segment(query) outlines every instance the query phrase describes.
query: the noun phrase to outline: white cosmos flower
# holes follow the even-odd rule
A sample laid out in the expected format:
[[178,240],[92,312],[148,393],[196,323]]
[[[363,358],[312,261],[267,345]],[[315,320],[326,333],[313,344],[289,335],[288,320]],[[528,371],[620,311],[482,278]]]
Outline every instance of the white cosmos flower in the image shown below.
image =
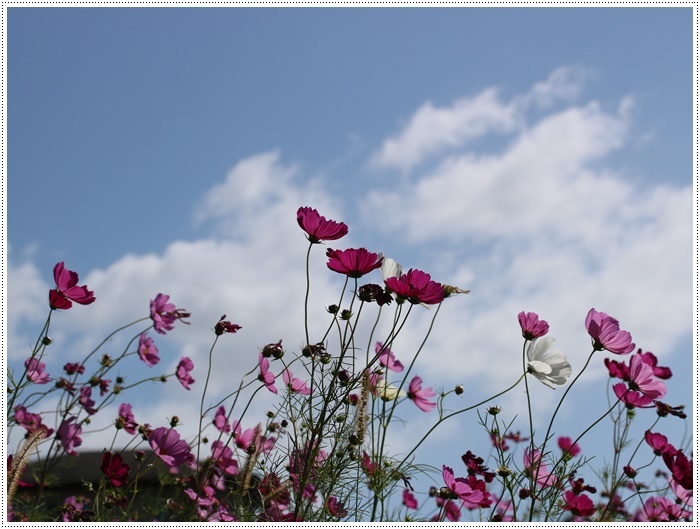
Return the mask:
[[406,395],[406,392],[393,385],[388,383],[386,379],[383,379],[378,382],[376,386],[376,390],[380,398],[385,401],[390,401],[395,399]]
[[550,350],[556,340],[550,337],[542,337],[536,340],[528,342],[526,353],[528,360],[528,371],[544,384],[553,389],[566,383],[568,378],[572,372],[571,366],[568,362],[564,353],[558,350]]
[[380,270],[383,278],[385,280],[391,277],[399,278],[402,274],[402,269],[401,265],[394,260],[390,258],[384,258],[383,262]]

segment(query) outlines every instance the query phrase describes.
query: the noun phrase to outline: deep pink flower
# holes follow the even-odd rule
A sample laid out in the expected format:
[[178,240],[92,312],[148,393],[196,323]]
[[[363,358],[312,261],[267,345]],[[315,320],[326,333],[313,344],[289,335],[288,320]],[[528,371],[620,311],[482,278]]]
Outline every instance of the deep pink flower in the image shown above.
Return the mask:
[[402,372],[404,368],[403,364],[395,358],[394,353],[388,348],[383,345],[382,342],[377,342],[375,345],[375,351],[379,356],[378,358],[381,365],[385,367],[390,371],[397,372]]
[[616,354],[628,354],[635,349],[635,345],[632,341],[630,333],[619,329],[619,321],[603,312],[597,312],[593,307],[588,313],[585,322],[586,329],[593,341],[593,346],[595,350],[601,350],[605,349]]
[[227,433],[231,432],[231,425],[228,423],[225,408],[224,406],[220,406],[215,413],[214,424],[217,429],[223,433]]
[[407,273],[397,277],[389,277],[385,279],[385,284],[390,290],[396,294],[398,303],[408,300],[411,304],[423,303],[428,305],[442,302],[444,298],[444,291],[441,284],[431,280],[431,276],[423,271],[411,269]]
[[343,503],[338,501],[336,497],[330,496],[327,500],[326,505],[329,512],[331,516],[338,518],[342,518],[347,516],[348,512],[345,508]]
[[14,408],[15,409],[14,418],[17,423],[18,424],[26,429],[29,434],[33,434],[40,430],[44,431],[42,438],[47,438],[55,431],[43,424],[41,416],[38,414],[32,413],[26,410],[25,406],[18,406]]
[[671,472],[674,481],[683,488],[689,491],[693,491],[693,461],[688,459],[682,451],[673,448],[673,451],[669,450],[661,453],[665,464]]
[[88,290],[87,286],[77,286],[78,280],[78,274],[64,268],[64,262],[59,262],[55,266],[53,270],[56,288],[49,291],[49,304],[52,309],[68,309],[72,307],[72,301],[84,305],[93,303],[96,299],[93,292]]
[[212,445],[212,459],[215,461],[217,466],[226,474],[230,476],[238,475],[239,471],[238,461],[233,458],[233,452],[231,448],[227,446],[221,441],[217,440]]
[[546,335],[549,329],[548,323],[544,320],[540,320],[538,314],[531,312],[526,313],[523,311],[518,314],[518,320],[521,327],[523,337],[527,340],[533,340],[539,337]]
[[176,369],[176,376],[177,378],[185,389],[190,390],[190,385],[194,383],[195,381],[189,373],[194,369],[194,365],[192,361],[189,357],[182,357]]
[[229,321],[225,321],[226,315],[224,314],[219,321],[215,326],[214,330],[216,335],[219,336],[226,333],[235,333],[243,327],[237,324],[233,324]]
[[659,433],[654,433],[649,430],[645,431],[645,441],[653,450],[656,455],[661,455],[668,453],[672,455],[678,451],[668,442],[667,436]]
[[66,363],[64,367],[65,372],[69,375],[75,374],[76,372],[79,374],[83,374],[85,370],[84,366],[78,363]]
[[[452,500],[445,500],[437,496],[436,501],[438,506],[444,513],[444,517],[451,522],[459,522],[461,514],[461,508],[460,503]],[[445,521],[441,519],[438,519],[438,515],[435,515],[431,520],[432,522]]]
[[641,355],[636,354],[631,357],[629,369],[630,375],[630,381],[629,383],[630,389],[640,391],[646,397],[650,399],[655,400],[662,398],[666,393],[666,386],[662,381],[657,379],[654,375],[652,367],[646,363]]
[[553,486],[557,481],[557,476],[554,474],[549,472],[546,464],[541,461],[541,454],[540,450],[536,449],[531,453],[528,447],[526,448],[524,453],[523,460],[528,474],[533,476],[538,485],[543,488]]
[[495,473],[489,471],[488,467],[484,465],[484,461],[483,458],[478,457],[469,450],[460,457],[466,466],[469,475],[479,475],[483,476],[486,483],[491,483],[495,476]]
[[381,267],[383,256],[370,252],[365,248],[341,250],[334,250],[329,248],[326,253],[329,260],[327,264],[328,268],[334,271],[348,276],[352,278],[359,278],[372,271]]
[[581,452],[580,447],[576,444],[572,444],[572,441],[570,437],[562,436],[558,438],[558,445],[562,452],[567,453],[567,451],[570,456],[575,457]]
[[45,373],[45,364],[39,361],[35,358],[28,358],[24,363],[26,369],[26,373],[29,380],[36,384],[45,384],[49,383],[51,379],[47,373]]
[[595,506],[590,497],[584,494],[576,494],[572,491],[567,491],[564,495],[564,499],[565,503],[563,509],[571,512],[575,516],[590,517],[596,512]]
[[115,487],[121,487],[125,485],[127,481],[130,468],[129,465],[125,464],[121,455],[108,452],[103,452],[101,460],[101,471]]
[[159,427],[152,432],[148,439],[150,445],[158,457],[166,463],[170,467],[178,466],[187,462],[190,451],[189,447],[186,441],[182,440],[178,432],[172,428]]
[[415,497],[408,489],[404,489],[402,495],[402,501],[405,506],[410,509],[418,509],[418,503]]
[[637,354],[640,355],[644,362],[649,365],[652,369],[655,376],[660,379],[667,379],[671,378],[672,374],[670,368],[663,366],[657,366],[658,361],[657,357],[651,352],[646,352],[642,353],[640,348]]
[[145,333],[140,335],[139,339],[138,354],[143,362],[150,367],[155,365],[160,361],[158,348],[154,344],[153,339],[149,337],[148,338]]
[[94,407],[95,401],[91,399],[91,390],[90,386],[83,386],[80,390],[80,394],[79,401],[87,413],[91,415],[96,413],[97,410]]
[[169,296],[159,293],[154,300],[150,300],[150,315],[157,333],[165,335],[168,331],[173,329],[175,321],[179,320],[186,324],[190,323],[183,320],[191,315],[182,309],[177,309],[175,305],[169,302]]
[[671,500],[661,496],[650,497],[645,501],[643,506],[635,515],[632,521],[637,522],[674,522],[692,515],[692,513],[683,509],[682,506],[675,503]]
[[56,434],[62,445],[66,453],[70,455],[76,456],[78,455],[73,448],[80,446],[82,443],[82,439],[80,436],[82,433],[82,428],[75,422],[77,417],[72,417],[63,420]]
[[135,422],[135,419],[133,414],[131,405],[126,403],[122,403],[119,407],[117,420],[121,427],[128,433],[132,435],[136,433],[139,424]]
[[273,374],[269,369],[270,365],[268,360],[264,357],[262,353],[259,353],[259,364],[260,372],[258,376],[258,380],[264,383],[268,390],[275,394],[278,394],[278,391],[274,384],[275,384],[275,378]]
[[285,369],[282,374],[282,377],[285,385],[289,388],[292,393],[296,393],[302,395],[310,395],[311,391],[307,386],[305,382],[297,378],[293,377],[293,373],[288,369]]
[[443,465],[443,478],[447,488],[451,491],[460,499],[461,499],[468,508],[474,507],[478,507],[480,502],[484,499],[484,495],[482,491],[474,490],[466,478],[455,478],[453,471],[450,467]]
[[626,363],[606,358],[605,357],[604,363],[608,370],[611,378],[618,378],[625,381],[629,380],[629,369]]
[[346,224],[328,220],[323,216],[319,215],[318,210],[308,207],[300,207],[297,212],[297,221],[299,225],[307,234],[308,240],[313,244],[318,243],[323,240],[336,240],[341,238],[348,233],[348,228]]
[[416,406],[424,412],[428,412],[436,406],[436,403],[428,400],[430,398],[436,396],[436,394],[432,388],[428,388],[422,389],[422,379],[416,375],[409,384],[409,388],[407,394],[408,398],[412,400]]
[[616,395],[625,405],[628,409],[632,409],[636,407],[643,407],[647,406],[653,402],[653,400],[645,396],[640,392],[632,390],[625,383],[621,382],[613,385],[613,390]]

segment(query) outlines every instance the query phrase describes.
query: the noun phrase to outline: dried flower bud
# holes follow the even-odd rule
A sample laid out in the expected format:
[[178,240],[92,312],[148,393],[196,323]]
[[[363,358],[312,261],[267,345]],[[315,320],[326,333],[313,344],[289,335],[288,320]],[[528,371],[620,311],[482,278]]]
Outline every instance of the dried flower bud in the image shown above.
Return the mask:
[[282,345],[282,338],[276,343],[270,343],[263,347],[262,352],[263,357],[268,358],[273,356],[277,359],[281,358],[284,353]]
[[274,413],[271,411],[267,411],[266,414],[267,417],[271,419],[274,418]]
[[112,361],[110,356],[108,355],[104,355],[101,360],[101,365],[104,367],[108,367],[111,365]]
[[518,494],[520,499],[526,499],[530,497],[531,493],[530,489],[526,488],[524,488],[520,490]]
[[288,425],[288,421],[285,419],[284,418],[281,422],[281,426],[284,428],[286,428]]
[[446,298],[456,294],[467,294],[471,291],[469,290],[464,290],[454,286],[443,284],[443,289],[444,297]]

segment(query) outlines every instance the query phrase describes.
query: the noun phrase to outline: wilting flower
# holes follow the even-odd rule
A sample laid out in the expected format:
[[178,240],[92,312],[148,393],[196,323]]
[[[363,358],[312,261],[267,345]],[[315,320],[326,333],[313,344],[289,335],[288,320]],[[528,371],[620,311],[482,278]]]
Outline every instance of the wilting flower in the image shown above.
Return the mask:
[[74,448],[82,444],[82,438],[79,436],[83,433],[81,427],[75,423],[77,417],[72,417],[63,420],[57,432],[57,436],[61,442],[64,449],[67,454],[76,456],[78,455]]
[[523,337],[527,340],[532,340],[546,335],[549,329],[548,323],[544,320],[540,320],[537,314],[533,312],[526,313],[523,311],[518,314],[518,320],[521,327]]
[[526,352],[528,360],[528,371],[545,385],[553,389],[566,383],[568,378],[572,372],[571,366],[568,362],[564,353],[558,350],[550,350],[555,341],[552,337],[543,337],[533,341],[528,341]]
[[442,302],[444,298],[444,292],[441,284],[431,280],[431,276],[423,271],[411,269],[405,274],[403,274],[399,277],[388,277],[385,281],[386,286],[397,296],[397,302],[402,302],[406,300],[413,304],[423,303],[427,305],[436,304]]
[[85,370],[84,366],[78,363],[66,363],[63,368],[68,375],[71,375],[76,373],[77,372],[79,374],[83,374]]
[[348,233],[348,229],[347,225],[341,222],[340,223],[327,219],[319,214],[317,210],[309,207],[300,207],[297,212],[297,221],[299,225],[307,234],[308,240],[313,244],[318,243],[323,240],[336,240],[341,238]]
[[585,322],[586,329],[593,341],[593,346],[595,350],[601,350],[605,349],[616,354],[628,354],[635,349],[635,345],[632,341],[630,333],[619,328],[619,321],[603,312],[597,312],[593,307],[588,313]]
[[259,353],[259,364],[260,372],[257,379],[264,383],[268,390],[275,394],[278,394],[278,391],[274,384],[275,384],[275,378],[273,373],[269,369],[270,365],[268,360],[264,357],[262,353]]
[[576,444],[572,443],[571,437],[562,436],[558,438],[558,445],[563,453],[568,453],[572,457],[576,457],[581,451],[580,447]]
[[121,427],[128,433],[134,435],[138,426],[136,422],[133,414],[131,405],[126,403],[122,403],[119,407],[118,414],[118,420]]
[[380,307],[386,304],[390,304],[393,299],[391,294],[387,293],[384,288],[376,284],[367,284],[359,287],[357,293],[360,300],[364,302],[376,302]]
[[144,363],[150,367],[155,365],[160,361],[158,348],[154,344],[153,339],[149,337],[148,338],[145,333],[140,335],[138,349],[138,355]]
[[127,481],[130,468],[129,465],[125,464],[121,455],[108,452],[103,452],[101,460],[101,471],[115,487],[120,487],[125,485]]
[[474,490],[466,478],[455,478],[453,471],[450,467],[443,465],[443,478],[447,487],[455,496],[463,501],[468,508],[478,507],[484,496],[483,492],[478,490]]
[[379,356],[378,358],[381,365],[385,367],[390,371],[397,372],[403,371],[404,367],[400,361],[396,359],[393,352],[381,342],[377,342],[375,345],[375,351]]
[[93,292],[88,290],[87,286],[77,286],[78,280],[78,274],[64,268],[64,262],[59,262],[55,266],[53,270],[56,288],[49,291],[49,304],[52,309],[68,309],[72,307],[72,301],[84,305],[93,303],[96,299]]
[[165,334],[174,328],[175,321],[180,320],[184,323],[189,324],[189,322],[185,322],[183,318],[187,318],[191,315],[182,309],[177,309],[175,305],[169,302],[169,296],[159,293],[154,300],[150,300],[150,316],[154,324],[154,329],[160,334]]
[[192,360],[188,357],[182,357],[176,369],[176,376],[181,384],[185,389],[190,390],[190,385],[194,383],[195,381],[190,374],[194,367]]
[[24,363],[26,370],[27,378],[36,384],[47,384],[51,380],[49,376],[45,371],[45,364],[39,361],[35,358],[28,358]]
[[286,386],[289,388],[291,392],[300,394],[301,395],[310,395],[311,391],[307,386],[305,382],[300,379],[294,377],[292,372],[289,369],[285,369],[282,374],[283,380]]
[[375,269],[380,268],[384,257],[380,254],[373,253],[364,248],[341,250],[334,250],[329,248],[326,253],[329,260],[327,265],[330,270],[346,275],[352,278],[359,278]]
[[233,324],[229,321],[225,319],[227,315],[223,314],[219,321],[215,326],[214,331],[217,336],[227,333],[235,333],[243,327],[237,324]]
[[187,462],[190,451],[189,447],[186,441],[182,440],[178,432],[171,428],[159,427],[152,432],[148,439],[150,445],[158,457],[166,463],[170,467],[178,466]]
[[437,404],[428,400],[430,398],[436,395],[432,388],[422,388],[422,379],[416,375],[409,384],[409,389],[407,394],[409,399],[411,399],[418,408],[425,412],[430,412]]
[[629,385],[631,390],[638,390],[646,397],[652,400],[656,400],[662,398],[666,393],[666,385],[655,377],[652,367],[646,363],[641,355],[636,354],[631,357],[629,369],[630,379]]

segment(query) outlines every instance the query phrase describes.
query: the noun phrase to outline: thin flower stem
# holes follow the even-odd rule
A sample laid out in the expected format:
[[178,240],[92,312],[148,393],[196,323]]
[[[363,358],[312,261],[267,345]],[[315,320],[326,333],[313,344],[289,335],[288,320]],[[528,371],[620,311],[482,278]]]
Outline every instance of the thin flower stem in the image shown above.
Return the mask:
[[197,457],[196,461],[200,461],[200,454],[202,430],[202,424],[204,416],[204,401],[210,378],[212,366],[213,351],[218,341],[219,335],[215,335],[214,341],[210,349],[208,359],[208,368],[204,386],[200,403],[200,409],[199,426],[197,439]]

